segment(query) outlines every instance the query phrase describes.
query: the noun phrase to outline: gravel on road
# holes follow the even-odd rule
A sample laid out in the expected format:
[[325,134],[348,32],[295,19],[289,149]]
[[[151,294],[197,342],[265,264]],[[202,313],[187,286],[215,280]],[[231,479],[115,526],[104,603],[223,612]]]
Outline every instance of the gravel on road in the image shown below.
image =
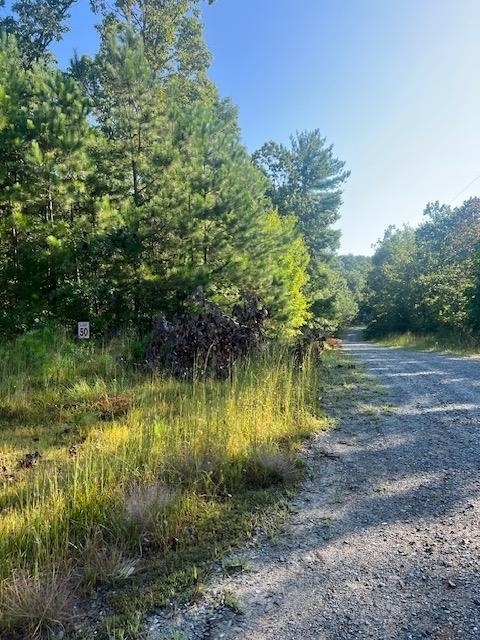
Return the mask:
[[480,640],[480,360],[390,348],[361,342],[358,332],[351,331],[342,347],[359,360],[380,386],[380,393],[372,392],[372,403],[327,407],[338,419],[338,427],[318,434],[306,443],[304,455],[310,472],[293,500],[285,529],[274,541],[264,538],[232,555],[231,565],[241,569],[232,574],[217,571],[200,602],[173,611],[152,615],[148,622],[148,639],[329,640],[365,639],[388,640]]

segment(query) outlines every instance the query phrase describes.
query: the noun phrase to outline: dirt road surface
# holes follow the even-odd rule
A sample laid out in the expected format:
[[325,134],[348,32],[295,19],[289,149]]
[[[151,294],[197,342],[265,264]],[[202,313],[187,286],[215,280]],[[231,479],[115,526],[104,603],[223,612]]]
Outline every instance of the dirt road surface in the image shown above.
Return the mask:
[[295,499],[284,531],[274,540],[265,539],[232,555],[231,564],[244,569],[230,576],[219,572],[207,589],[203,601],[167,616],[153,616],[149,621],[149,640],[168,638],[262,640],[358,640],[370,638],[378,640],[480,640],[480,360],[381,347],[360,342],[358,331],[349,333],[344,348],[359,360],[380,385],[370,402],[363,400],[347,407],[330,407],[339,419],[338,427],[313,437],[304,452],[310,472]]

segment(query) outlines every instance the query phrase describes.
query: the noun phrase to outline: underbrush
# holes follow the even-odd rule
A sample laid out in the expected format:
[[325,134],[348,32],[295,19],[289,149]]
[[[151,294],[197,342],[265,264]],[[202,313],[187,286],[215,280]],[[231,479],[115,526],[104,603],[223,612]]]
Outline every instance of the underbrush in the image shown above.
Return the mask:
[[[328,425],[319,405],[323,366],[318,353],[306,352],[301,363],[291,357],[290,349],[276,346],[237,367],[228,381],[181,381],[141,372],[125,364],[135,345],[115,341],[107,346],[71,341],[61,330],[51,328],[24,336],[0,349],[0,637],[53,637],[60,630],[86,639],[93,622],[88,622],[83,602],[100,598],[109,615],[96,615],[96,638],[138,638],[141,613],[176,599],[194,597],[211,566],[228,548],[270,524],[268,513],[274,513],[303,473],[296,453],[304,437]],[[321,358],[335,358],[334,351]]]

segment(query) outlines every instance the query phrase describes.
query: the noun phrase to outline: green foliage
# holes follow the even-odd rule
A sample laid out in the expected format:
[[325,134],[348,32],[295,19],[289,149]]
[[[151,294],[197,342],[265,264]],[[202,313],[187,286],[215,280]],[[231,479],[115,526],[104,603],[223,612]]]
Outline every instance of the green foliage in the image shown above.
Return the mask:
[[[245,291],[253,291],[268,304],[271,333],[281,337],[292,337],[309,317],[308,266],[312,261],[305,232],[298,226],[296,217],[274,214],[264,197],[267,183],[240,142],[237,112],[229,100],[221,100],[206,74],[209,58],[203,39],[196,0],[170,0],[164,3],[126,1],[113,3],[92,2],[92,8],[101,16],[99,52],[93,57],[74,58],[69,75],[46,63],[46,48],[40,64],[22,34],[25,14],[22,2],[15,5],[11,33],[3,36],[0,46],[0,143],[5,161],[0,169],[0,235],[1,331],[14,334],[55,318],[71,324],[80,319],[90,319],[96,332],[110,332],[129,325],[147,332],[153,316],[161,312],[171,319],[184,311],[191,294],[201,285],[210,298],[226,309]],[[293,143],[296,157],[313,157],[319,148],[334,170],[340,170],[317,132],[312,136],[299,134]],[[65,2],[52,17],[51,31],[43,47],[62,33],[70,4]],[[320,168],[311,178],[308,198],[319,202]],[[30,26],[39,24],[46,2],[37,1]],[[322,202],[335,197],[331,183],[324,180]]]
[[328,304],[327,300],[335,298],[336,292],[332,289],[328,289],[328,263],[338,247],[339,232],[331,227],[338,220],[341,201],[341,186],[349,176],[349,172],[344,169],[345,163],[334,157],[332,145],[328,146],[318,130],[298,132],[290,138],[290,148],[274,142],[268,142],[253,154],[253,161],[265,175],[268,181],[266,194],[282,216],[293,215],[297,221],[297,228],[305,243],[309,256],[309,262],[307,268],[309,279],[304,289],[310,301],[310,313],[318,317],[325,314],[336,323],[344,321],[331,315],[335,313],[334,304]]
[[330,227],[339,219],[339,208],[341,204],[341,186],[349,176],[349,172],[344,169],[345,163],[334,157],[332,145],[326,147],[326,141],[318,130],[298,132],[290,138],[290,148],[270,141],[253,154],[253,160],[269,180],[267,194],[282,215],[293,214],[298,218],[299,229],[306,241],[312,261],[311,268],[334,253],[338,246],[339,233]]
[[243,290],[253,290],[262,296],[269,286],[271,279],[266,271],[267,259],[266,253],[273,244],[268,239],[266,229],[266,213],[263,202],[263,179],[252,165],[246,152],[240,143],[235,109],[230,102],[216,99],[192,104],[177,115],[177,136],[180,158],[178,178],[182,186],[184,207],[178,217],[180,245],[178,251],[180,272],[187,273],[191,284],[183,289],[189,289],[203,279],[207,295],[222,304],[234,301]]
[[374,323],[370,327],[371,332],[384,332],[405,331],[411,327],[411,319],[415,298],[415,289],[413,281],[415,262],[415,235],[414,230],[406,226],[401,229],[391,227],[387,230],[372,259],[372,270],[368,279],[368,284],[370,295],[368,301],[368,308],[374,319]]
[[0,327],[14,331],[33,325],[34,321],[48,316],[69,317],[69,307],[76,305],[71,290],[80,277],[78,247],[78,236],[84,226],[86,207],[85,181],[91,170],[91,165],[84,149],[92,132],[87,120],[86,102],[79,87],[71,77],[43,64],[34,63],[29,69],[23,69],[20,52],[13,37],[4,35],[0,41],[0,84],[4,98],[4,124],[0,131],[0,145],[4,159],[0,173],[0,243],[3,255],[0,277],[2,283]]
[[76,0],[16,0],[11,4],[9,15],[0,20],[0,32],[4,31],[15,36],[20,46],[23,62],[27,67],[41,60],[49,61],[51,57],[48,51],[48,47],[52,42],[61,40],[62,36],[68,29],[64,22],[70,17],[69,10]]
[[266,225],[267,236],[272,247],[268,254],[269,262],[269,271],[272,275],[271,283],[264,295],[264,299],[269,310],[270,318],[270,325],[273,330],[274,335],[288,339],[297,334],[299,329],[305,325],[310,319],[309,302],[306,293],[308,281],[307,269],[309,261],[309,255],[304,239],[298,231],[295,216],[280,216],[275,210],[267,214]]
[[440,335],[453,334],[467,336],[471,331],[478,332],[478,305],[477,301],[478,281],[478,250],[480,238],[480,202],[478,198],[472,198],[456,209],[437,203],[430,203],[425,210],[426,220],[416,229],[405,228],[401,230],[389,229],[378,247],[372,261],[373,267],[368,280],[370,291],[368,300],[369,312],[374,321],[370,328],[371,335],[410,331],[421,334],[430,333]]
[[112,3],[101,0],[91,0],[91,5],[95,12],[100,14],[103,18],[100,30],[103,39],[112,33],[117,34],[125,30],[135,32],[141,39],[149,66],[157,77],[164,80],[169,77],[181,78],[192,88],[207,84],[206,73],[211,58],[203,39],[203,28],[199,18],[199,0],[164,0],[160,3],[155,0],[116,0]]
[[319,284],[322,284],[316,289],[316,294],[311,305],[311,309],[316,319],[316,323],[324,326],[326,331],[337,331],[349,326],[356,317],[358,313],[359,307],[343,273],[338,269],[337,264],[325,264],[319,273]]
[[[125,367],[118,355],[131,348],[116,340],[106,346],[69,340],[63,332],[51,326],[2,345],[0,376],[2,447],[0,463],[0,602],[9,604],[0,612],[0,634],[4,635],[9,625],[21,629],[68,621],[72,598],[76,604],[98,584],[116,586],[105,608],[117,614],[161,605],[174,596],[186,596],[224,550],[260,527],[265,507],[275,502],[302,475],[294,454],[303,437],[327,425],[318,402],[321,381],[318,364],[307,358],[296,368],[287,349],[276,348],[234,370],[230,380],[181,382],[165,377],[140,375],[136,369]],[[41,453],[30,466],[18,463],[34,450]],[[59,595],[54,608],[47,608],[49,592]]]
[[85,57],[72,61],[72,71],[82,84],[90,98],[93,112],[104,138],[97,150],[96,158],[104,181],[100,188],[112,198],[125,201],[132,200],[136,208],[152,199],[158,185],[158,163],[153,162],[155,157],[161,155],[162,143],[166,129],[164,113],[160,101],[159,88],[146,56],[143,42],[139,34],[130,27],[125,27],[119,32],[110,29],[103,32],[100,49],[94,60]]
[[365,302],[367,295],[367,282],[368,276],[372,268],[372,261],[370,257],[365,256],[348,254],[339,256],[335,263],[335,268],[343,277],[352,298],[352,302],[357,305],[358,309],[356,317],[351,319],[364,324],[366,318]]

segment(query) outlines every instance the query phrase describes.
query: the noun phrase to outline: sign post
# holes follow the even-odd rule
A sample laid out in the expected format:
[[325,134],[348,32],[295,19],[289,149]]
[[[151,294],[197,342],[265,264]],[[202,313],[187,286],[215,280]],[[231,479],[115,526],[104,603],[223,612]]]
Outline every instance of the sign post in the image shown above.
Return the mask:
[[78,334],[77,334],[79,339],[90,339],[90,323],[85,321],[81,321],[83,322],[78,322]]

